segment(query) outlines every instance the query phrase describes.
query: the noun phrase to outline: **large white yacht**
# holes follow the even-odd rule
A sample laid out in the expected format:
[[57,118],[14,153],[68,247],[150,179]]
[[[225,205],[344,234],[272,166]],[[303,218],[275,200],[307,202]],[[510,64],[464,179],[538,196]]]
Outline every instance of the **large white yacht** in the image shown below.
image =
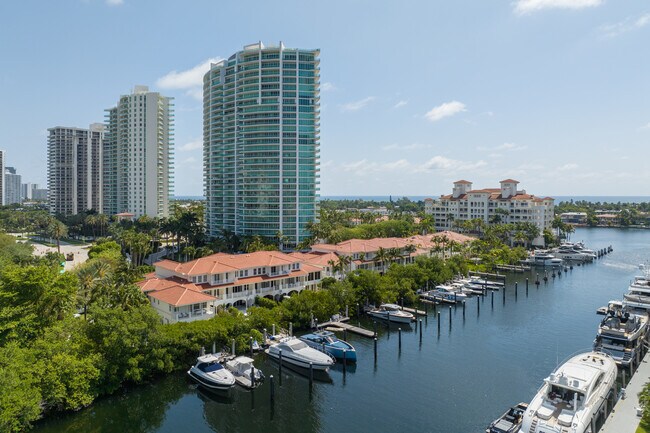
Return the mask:
[[609,354],[620,367],[627,367],[633,362],[636,366],[640,362],[643,350],[643,345],[647,340],[647,336],[648,314],[641,310],[632,310],[624,307],[622,301],[610,301],[608,307],[606,316],[599,326],[598,332],[594,344],[595,350],[601,351]]
[[449,285],[439,285],[435,287],[435,289],[430,291],[425,294],[433,300],[439,300],[452,303],[461,302],[465,301],[469,297],[464,293],[457,287]]
[[591,250],[585,249],[583,244],[579,243],[563,243],[557,248],[552,251],[555,256],[562,259],[571,261],[584,262],[592,262],[596,258],[596,254]]
[[334,364],[334,359],[329,355],[313,348],[309,347],[307,344],[295,337],[286,337],[281,339],[276,343],[271,345],[265,352],[274,359],[279,360],[282,354],[282,362],[307,369],[311,366],[315,370],[322,370],[327,371],[330,366]]
[[390,322],[401,323],[410,323],[416,318],[410,313],[402,310],[399,305],[393,304],[382,304],[378,307],[367,311],[368,315],[375,318],[387,320]]
[[543,385],[526,410],[520,433],[596,433],[596,420],[606,404],[609,397],[615,392],[617,371],[616,363],[609,355],[597,352],[588,352],[573,357],[553,371],[549,377],[545,379]]
[[647,274],[643,276],[636,276],[628,289],[628,293],[624,295],[623,306],[630,308],[638,309],[650,312],[650,279]]
[[527,264],[533,266],[560,266],[563,262],[561,258],[556,257],[552,254],[545,250],[535,250],[530,254],[528,258],[522,261],[523,264]]

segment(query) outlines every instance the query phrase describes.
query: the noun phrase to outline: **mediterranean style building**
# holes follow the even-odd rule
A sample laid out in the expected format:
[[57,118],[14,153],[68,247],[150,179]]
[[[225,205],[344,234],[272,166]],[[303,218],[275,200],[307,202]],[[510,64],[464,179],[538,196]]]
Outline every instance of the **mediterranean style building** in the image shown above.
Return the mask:
[[442,232],[431,235],[402,238],[380,238],[364,240],[354,239],[336,244],[317,244],[307,253],[296,252],[288,254],[276,251],[262,251],[244,254],[231,254],[219,253],[184,263],[166,260],[154,263],[155,271],[138,284],[164,323],[173,323],[207,319],[214,317],[217,307],[229,307],[246,308],[253,305],[257,296],[278,301],[306,289],[317,290],[324,277],[342,278],[346,273],[359,269],[383,272],[393,263],[405,264],[412,263],[417,256],[432,256],[451,249],[452,243],[463,244],[475,238],[452,232]]
[[168,260],[164,260],[154,263],[155,272],[138,284],[150,301],[152,306],[162,318],[164,323],[171,323],[206,319],[213,316],[217,307],[248,307],[253,305],[256,297],[264,297],[276,300],[306,289],[313,290],[317,289],[321,279],[322,269],[307,263],[296,257],[276,251],[261,251],[247,254],[231,254],[219,253],[184,263]]
[[[519,182],[512,179],[507,179],[500,182],[500,188],[472,189],[472,182],[461,180],[454,182],[452,194],[442,196],[436,201],[429,199],[425,199],[425,213],[434,216],[436,230],[447,230],[453,227],[455,221],[465,221],[475,219],[480,219],[487,223],[505,223],[528,222],[534,223],[542,233],[544,229],[550,229],[554,214],[554,199],[550,197],[541,198],[517,189]],[[544,245],[543,236],[540,236],[533,241],[534,245]]]
[[173,176],[172,164],[173,156],[173,109],[172,98],[163,96],[156,92],[150,92],[147,86],[135,86],[133,93],[121,96],[116,106],[106,110],[106,130],[103,154],[103,212],[110,215],[126,212],[132,213],[137,217],[145,215],[152,217],[167,217],[169,212],[169,197],[172,192]]
[[215,237],[228,230],[240,235],[258,235],[274,238],[280,231],[289,245],[295,245],[308,236],[307,223],[317,218],[317,195],[320,137],[319,50],[290,49],[282,45],[266,46],[260,42],[246,46],[226,60],[213,64],[203,79],[204,125],[204,180],[206,203],[206,225],[208,236]]
[[101,212],[102,208],[102,175],[102,150],[104,142],[104,124],[91,124],[88,129],[58,126],[48,129],[48,140],[47,147],[48,165],[47,174],[49,194],[49,210],[51,214],[72,215],[91,209]]

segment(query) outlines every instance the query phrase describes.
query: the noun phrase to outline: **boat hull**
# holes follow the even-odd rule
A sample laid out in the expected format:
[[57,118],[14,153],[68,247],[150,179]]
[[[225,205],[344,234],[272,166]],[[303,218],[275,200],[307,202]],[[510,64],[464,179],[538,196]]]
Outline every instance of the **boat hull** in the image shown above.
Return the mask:
[[236,382],[229,383],[223,383],[214,381],[207,378],[203,375],[198,373],[192,368],[187,372],[189,377],[191,378],[200,385],[211,390],[218,391],[227,391],[233,388]]
[[[290,354],[283,353],[282,360],[283,365],[284,363],[307,369],[310,369],[310,361],[300,358],[294,357]],[[323,371],[327,371],[331,364],[327,364],[318,362],[311,361],[311,367],[315,370]],[[278,354],[267,349],[265,352],[274,360],[279,361],[279,354]]]
[[409,317],[397,316],[392,314],[381,312],[368,312],[367,314],[372,317],[380,319],[389,321],[395,323],[403,323],[410,324],[413,318]]

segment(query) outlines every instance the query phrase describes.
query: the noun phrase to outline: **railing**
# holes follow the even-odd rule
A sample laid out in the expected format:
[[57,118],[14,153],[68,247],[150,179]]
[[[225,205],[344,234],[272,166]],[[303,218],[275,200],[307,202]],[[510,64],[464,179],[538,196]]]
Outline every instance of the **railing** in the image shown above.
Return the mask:
[[176,314],[176,321],[191,321],[201,319],[206,319],[210,316],[214,315],[214,310],[210,309],[204,309],[197,310],[183,313],[183,312]]

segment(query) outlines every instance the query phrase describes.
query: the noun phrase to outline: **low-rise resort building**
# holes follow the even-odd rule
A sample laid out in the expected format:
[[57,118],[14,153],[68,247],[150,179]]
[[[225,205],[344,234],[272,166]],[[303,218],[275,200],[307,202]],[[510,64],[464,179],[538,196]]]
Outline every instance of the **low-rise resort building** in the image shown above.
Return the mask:
[[554,216],[554,199],[550,197],[541,198],[528,193],[524,190],[517,190],[518,181],[510,179],[500,181],[500,188],[473,189],[472,182],[461,180],[454,182],[452,194],[442,196],[437,200],[425,199],[425,213],[433,216],[436,230],[450,230],[459,222],[477,219],[481,219],[488,224],[526,222],[534,223],[539,229],[540,235],[531,243],[538,246],[544,246],[543,230],[550,229]]
[[471,237],[452,232],[441,232],[430,235],[401,238],[381,238],[365,240],[354,239],[335,244],[317,244],[307,253],[297,252],[288,254],[277,251],[264,251],[242,254],[231,254],[219,253],[183,263],[165,259],[154,263],[155,271],[149,274],[138,284],[164,323],[185,322],[212,318],[219,307],[225,308],[234,307],[244,309],[253,305],[257,296],[279,301],[303,290],[317,290],[322,279],[326,277],[342,278],[346,273],[359,269],[365,269],[383,272],[393,263],[405,264],[412,263],[417,256],[443,255],[452,252],[454,246],[471,241]]

